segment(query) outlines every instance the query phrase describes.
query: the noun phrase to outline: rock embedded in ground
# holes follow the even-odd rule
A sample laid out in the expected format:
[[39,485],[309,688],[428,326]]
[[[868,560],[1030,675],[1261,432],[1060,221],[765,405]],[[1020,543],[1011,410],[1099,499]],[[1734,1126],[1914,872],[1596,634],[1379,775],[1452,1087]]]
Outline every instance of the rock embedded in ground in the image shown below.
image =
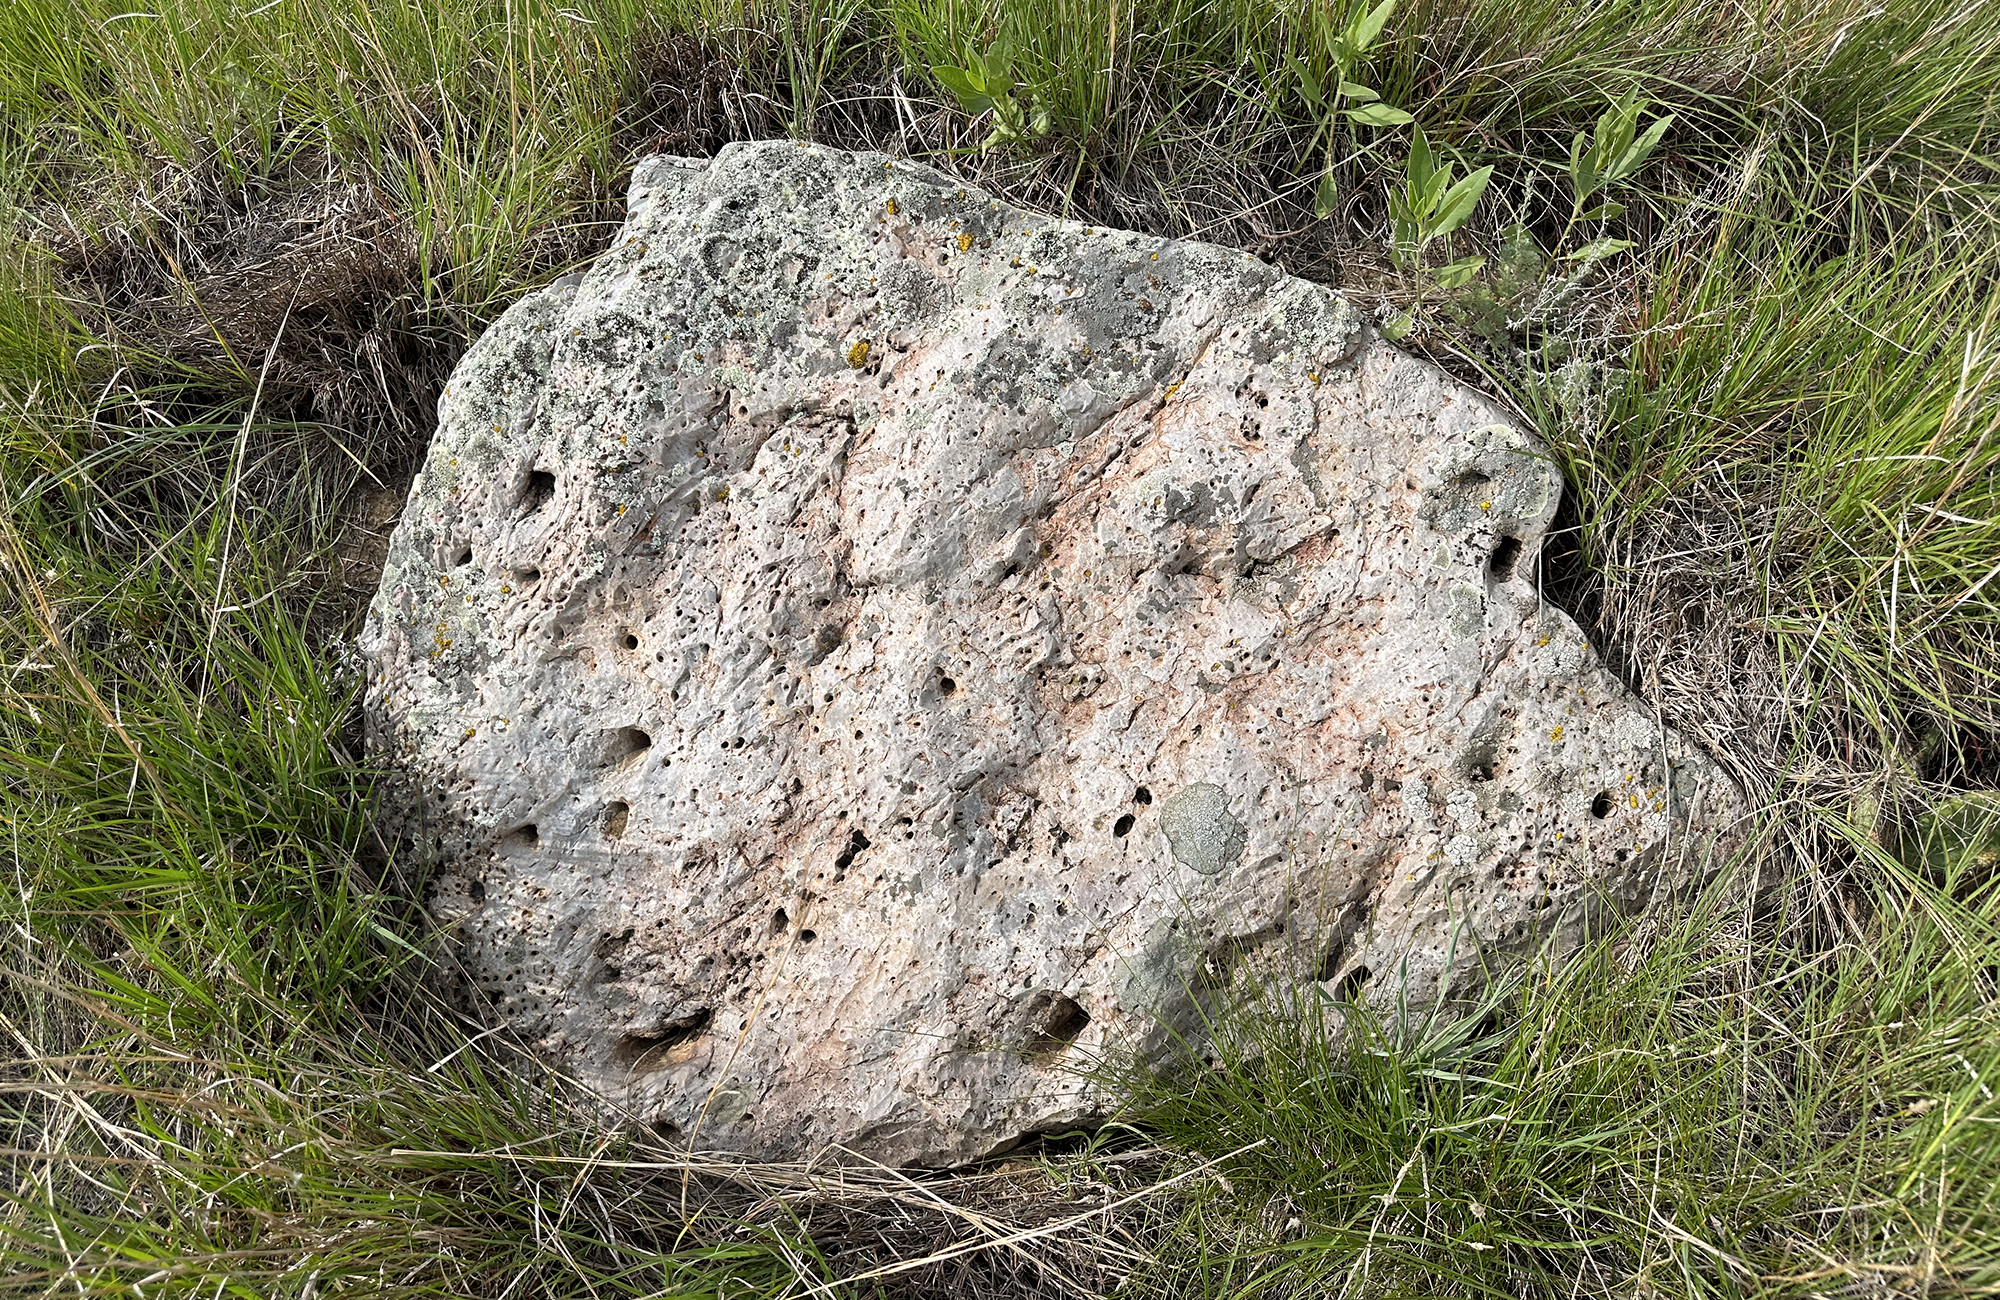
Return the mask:
[[1603,669],[1570,619],[1538,598],[1534,567],[1561,485],[1544,449],[1482,397],[1383,342],[1341,297],[1227,249],[1082,226],[1016,210],[921,166],[780,142],[640,164],[622,237],[586,274],[518,302],[465,356],[440,405],[440,428],[405,510],[364,634],[371,734],[408,771],[406,815],[441,871],[433,896],[497,1015],[625,1112],[704,1148],[798,1157],[832,1145],[893,1164],[953,1164],[1091,1114],[1105,1100],[1073,1068],[1108,1046],[1165,1055],[1247,976],[1312,981],[1386,1005],[1465,991],[1495,959],[1574,943],[1595,914],[1653,908],[1702,879],[1741,807],[1725,779]]

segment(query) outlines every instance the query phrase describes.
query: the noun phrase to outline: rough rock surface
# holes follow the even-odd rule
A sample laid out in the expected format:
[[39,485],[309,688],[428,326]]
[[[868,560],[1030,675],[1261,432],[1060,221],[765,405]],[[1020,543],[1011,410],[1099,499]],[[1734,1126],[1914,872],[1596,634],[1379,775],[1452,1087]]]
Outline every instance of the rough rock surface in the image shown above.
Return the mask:
[[833,1143],[890,1163],[953,1163],[1087,1113],[1101,1100],[1065,1066],[1109,1045],[1162,1052],[1245,967],[1384,1002],[1462,991],[1490,959],[1573,940],[1596,908],[1645,909],[1699,879],[1740,806],[1726,781],[1601,667],[1569,618],[1538,600],[1534,565],[1561,483],[1540,447],[1474,392],[1381,341],[1342,298],[1234,252],[1066,223],[1016,210],[918,165],[772,142],[640,165],[620,242],[584,276],[521,300],[469,352],[451,383],[365,631],[372,735],[404,764],[442,878],[434,897],[500,1014],[617,1105],[702,1147],[796,1156]]

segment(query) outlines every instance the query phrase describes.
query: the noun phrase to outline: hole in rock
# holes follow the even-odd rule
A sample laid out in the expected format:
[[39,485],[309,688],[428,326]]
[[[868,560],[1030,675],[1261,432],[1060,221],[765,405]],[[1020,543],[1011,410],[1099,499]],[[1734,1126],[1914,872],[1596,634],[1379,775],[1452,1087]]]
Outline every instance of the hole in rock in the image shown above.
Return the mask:
[[637,635],[628,631],[622,636],[621,641],[622,646],[628,650],[636,650],[639,646],[639,639]]
[[1489,572],[1495,579],[1506,579],[1513,576],[1516,563],[1521,553],[1522,543],[1520,539],[1510,536],[1502,536],[1491,555],[1489,563]]
[[1089,1024],[1091,1018],[1085,1009],[1074,1000],[1059,992],[1044,989],[1035,991],[1028,996],[1024,1019],[1030,1031],[1027,1049],[1031,1056],[1045,1058],[1058,1054],[1075,1042]]
[[512,849],[532,849],[538,847],[539,841],[537,824],[530,823],[523,825],[508,833],[501,841],[502,847]]
[[1113,833],[1115,837],[1123,838],[1131,831],[1135,818],[1129,813],[1120,816],[1113,825]]
[[612,1054],[613,1062],[628,1069],[655,1068],[668,1064],[667,1057],[672,1049],[697,1039],[706,1031],[712,1019],[711,1009],[702,1008],[668,1023],[655,1032],[627,1034],[614,1043]]
[[844,851],[835,861],[836,871],[843,872],[849,868],[860,853],[871,847],[871,842],[861,831],[856,830],[851,833]]
[[798,939],[801,944],[811,944],[816,940],[817,936],[816,931],[809,929],[804,929],[799,932]]
[[451,562],[454,569],[466,566],[473,560],[473,548],[468,544],[463,544],[454,551]]
[[640,728],[628,726],[619,728],[613,733],[607,745],[605,761],[608,765],[626,762],[650,748],[652,743],[651,735]]
[[541,571],[537,568],[527,568],[512,571],[510,575],[511,583],[523,586],[539,581],[542,576]]
[[1332,995],[1336,1002],[1353,1002],[1372,975],[1372,971],[1366,965],[1358,965],[1340,979]]
[[1140,786],[1135,791],[1133,801],[1141,805],[1150,805],[1152,801],[1152,795],[1148,787]]
[[1472,469],[1458,475],[1454,481],[1456,485],[1463,487],[1476,487],[1492,481],[1489,475],[1477,469]]
[[469,892],[472,899],[475,903],[484,903],[486,896],[486,887],[483,881],[475,879],[469,882]]
[[787,911],[783,908],[779,908],[774,912],[770,925],[770,935],[775,936],[782,934],[789,926],[789,917]]
[[625,832],[629,822],[630,805],[623,801],[614,801],[607,805],[603,826],[605,837],[612,839],[621,838]]
[[1602,791],[1594,798],[1590,807],[1590,814],[1592,818],[1601,820],[1608,816],[1611,809],[1611,799],[1608,791]]
[[523,514],[539,511],[553,499],[556,489],[556,480],[552,471],[534,470],[528,476],[519,498],[519,508]]
[[939,692],[946,697],[955,693],[957,686],[955,680],[947,676],[939,678]]

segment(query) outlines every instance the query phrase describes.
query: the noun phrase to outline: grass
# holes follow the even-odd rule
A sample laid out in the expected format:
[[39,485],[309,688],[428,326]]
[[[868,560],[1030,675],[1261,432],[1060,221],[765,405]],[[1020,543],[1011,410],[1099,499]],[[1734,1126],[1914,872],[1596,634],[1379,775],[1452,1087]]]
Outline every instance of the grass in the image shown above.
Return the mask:
[[[1337,209],[1318,220],[1317,126],[1290,58],[1324,70],[1308,9],[1243,0],[907,0],[245,3],[16,0],[0,12],[0,583],[0,766],[9,876],[0,921],[0,1295],[802,1296],[1947,1295],[2000,1293],[2000,1022],[2000,741],[2000,96],[2000,9],[1988,0],[1721,6],[1709,0],[1404,0],[1359,73],[1465,169],[1496,169],[1476,216],[1432,256],[1486,255],[1479,278],[1444,293],[1389,257],[1387,193],[1400,182],[1407,129],[1357,127],[1336,142]],[[1727,765],[1764,808],[1760,897],[1606,935],[1577,959],[1496,985],[1484,1015],[1446,1027],[1368,1025],[1350,1009],[1268,988],[1214,1026],[1215,1066],[1165,1081],[1106,1061],[1134,1100],[1118,1126],[1000,1167],[920,1184],[891,1174],[706,1163],[595,1130],[535,1063],[466,1028],[426,947],[421,888],[372,838],[346,637],[367,587],[368,501],[393,500],[456,355],[507,303],[604,246],[633,157],[784,133],[926,157],[1031,207],[1244,246],[1390,315],[1416,307],[1410,344],[1519,409],[1552,443],[1572,489],[1544,583],[1651,701]],[[1631,85],[1676,122],[1610,218],[1570,229],[1569,140]],[[1049,132],[996,150],[927,72],[999,40]],[[1606,236],[1632,246],[1596,262],[1564,258]]]

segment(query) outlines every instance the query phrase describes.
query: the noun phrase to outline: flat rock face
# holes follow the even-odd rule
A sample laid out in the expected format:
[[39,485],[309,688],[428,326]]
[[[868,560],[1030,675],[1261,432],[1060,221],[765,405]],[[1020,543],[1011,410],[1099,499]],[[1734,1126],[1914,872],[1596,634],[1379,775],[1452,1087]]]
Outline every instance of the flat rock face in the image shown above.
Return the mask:
[[1164,1054],[1245,978],[1296,980],[1387,1005],[1463,992],[1495,958],[1574,941],[1597,909],[1642,910],[1700,878],[1740,804],[1726,781],[1601,667],[1569,618],[1537,599],[1535,562],[1561,483],[1543,448],[1475,393],[1381,341],[1340,297],[1226,249],[1079,226],[1016,210],[920,166],[780,142],[640,165],[622,238],[584,277],[523,299],[469,352],[450,386],[365,631],[372,736],[410,773],[408,815],[443,870],[433,897],[500,1015],[617,1106],[705,1148],[794,1157],[834,1144],[887,1163],[944,1164],[979,1156],[1103,1104],[1072,1067],[1110,1046]]

